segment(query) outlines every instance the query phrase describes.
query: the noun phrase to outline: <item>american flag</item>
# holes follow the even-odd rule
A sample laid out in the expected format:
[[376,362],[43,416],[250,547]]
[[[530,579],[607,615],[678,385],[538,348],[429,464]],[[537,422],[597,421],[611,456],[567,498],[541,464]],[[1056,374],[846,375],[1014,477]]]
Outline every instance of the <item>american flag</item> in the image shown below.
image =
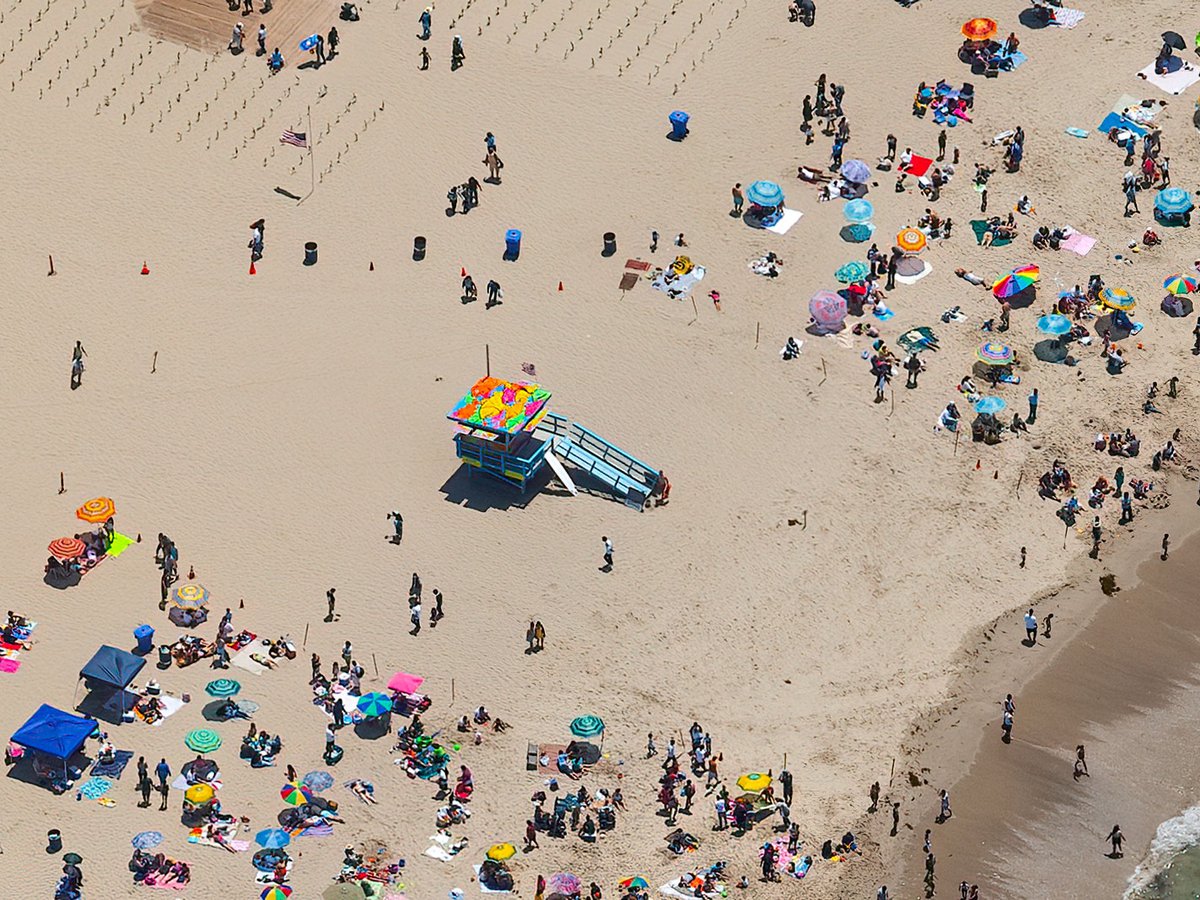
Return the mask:
[[296,132],[289,130],[285,130],[282,134],[280,138],[281,143],[289,144],[301,148],[307,148],[306,133],[300,132]]

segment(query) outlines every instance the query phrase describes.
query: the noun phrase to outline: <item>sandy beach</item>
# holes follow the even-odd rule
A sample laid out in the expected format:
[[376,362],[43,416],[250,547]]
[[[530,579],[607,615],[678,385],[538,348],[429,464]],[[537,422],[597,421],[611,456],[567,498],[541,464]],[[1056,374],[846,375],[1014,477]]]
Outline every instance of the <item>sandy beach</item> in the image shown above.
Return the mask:
[[[1192,804],[1196,772],[1181,758],[1163,791],[1148,788],[1160,758],[1134,751],[1148,731],[1185,740],[1190,626],[1166,597],[1191,577],[1196,402],[1191,324],[1158,310],[1167,274],[1195,272],[1189,231],[1154,224],[1150,187],[1135,218],[1122,219],[1122,152],[1092,129],[1122,95],[1169,101],[1155,119],[1176,185],[1191,188],[1197,159],[1191,90],[1176,97],[1137,78],[1169,29],[1188,30],[1176,4],[1096,2],[1074,28],[1029,28],[1016,0],[977,12],[924,3],[819,8],[814,28],[787,22],[787,5],[701,0],[435,5],[431,41],[418,41],[420,4],[369,0],[358,23],[338,20],[336,6],[241,16],[218,2],[188,45],[163,34],[187,9],[90,0],[8,0],[0,10],[0,72],[13,125],[0,140],[10,222],[0,384],[9,538],[0,548],[8,608],[38,623],[15,671],[0,673],[0,726],[12,735],[44,702],[70,712],[84,697],[78,672],[102,643],[128,651],[143,622],[167,645],[184,632],[159,607],[158,532],[177,543],[180,577],[211,592],[207,640],[227,607],[235,630],[294,641],[298,657],[266,672],[147,665],[134,682],[189,701],[160,725],[102,723],[115,747],[180,770],[193,728],[219,732],[220,798],[244,841],[277,824],[285,769],[330,771],[345,824],[289,844],[295,897],[319,897],[339,872],[346,844],[386,842],[397,893],[418,900],[479,891],[472,868],[497,841],[518,846],[545,774],[525,770],[526,745],[566,744],[576,716],[604,719],[604,758],[582,781],[589,791],[623,789],[628,809],[596,843],[546,837],[508,862],[518,891],[533,896],[537,875],[568,871],[617,898],[620,879],[643,874],[653,889],[723,859],[751,896],[871,897],[884,882],[919,892],[919,840],[939,787],[954,784],[955,818],[935,832],[940,897],[971,872],[995,896],[1062,896],[1045,842],[1070,832],[1072,860],[1106,896],[1120,891],[1160,822]],[[52,897],[64,860],[45,848],[51,828],[82,858],[86,898],[145,895],[128,870],[133,834],[161,831],[160,851],[193,865],[187,895],[216,898],[260,891],[249,857],[187,842],[178,789],[165,812],[139,808],[132,767],[108,789],[111,807],[29,783],[20,764],[0,781],[0,802],[22,813],[1,829],[3,890]],[[487,369],[498,378],[537,381],[563,413],[671,478],[671,502],[637,513],[595,486],[572,497],[550,478],[525,495],[460,465],[446,414]],[[844,205],[796,178],[797,165],[829,169],[830,137],[803,146],[801,102],[821,73],[845,87],[846,158],[866,161],[880,250],[933,206],[956,230],[921,253],[929,273],[886,293],[895,318],[851,317],[836,335],[809,334],[808,299],[868,247],[843,240]],[[365,670],[361,690],[383,690],[394,671],[423,674],[431,706],[421,719],[475,775],[466,850],[445,863],[425,855],[442,799],[394,765],[393,740],[338,733],[345,755],[333,768],[321,762],[327,713],[311,702],[309,654],[320,654],[326,674],[347,639]],[[668,854],[656,798],[668,738],[686,748],[692,721],[710,733],[728,789],[741,774],[791,771],[805,854],[853,828],[864,855],[816,864],[800,886],[759,882],[757,852],[779,822],[772,817],[738,838],[714,830],[714,792],[677,823],[701,839],[696,853]],[[1036,319],[1093,272],[1139,297],[1140,335],[1120,342],[1129,366],[1110,378],[1097,335],[1072,367],[1035,360]],[[993,675],[964,662],[1021,633],[1015,610],[1073,583],[1088,597],[1056,608],[1054,660],[1020,686],[1015,743],[999,747]],[[942,79],[976,85],[972,120],[947,130],[956,173],[935,203],[876,166],[887,137],[934,158],[940,126],[909,114],[917,84]],[[1033,387],[1041,397],[1036,423],[992,446],[970,441],[971,403],[956,389],[990,339],[1018,350],[1017,383],[988,388],[1024,417]],[[116,529],[135,543],[63,591],[42,581],[49,541],[90,529],[74,511],[95,496],[114,499]],[[246,722],[205,722],[206,682],[236,677],[260,727],[284,740],[275,768],[253,769],[237,755]],[[890,346],[920,325],[939,337],[914,391],[896,373],[882,403],[872,403],[874,336],[851,331],[861,321]],[[965,18],[980,12],[1019,36],[1028,61],[993,80],[958,60]],[[1108,497],[1100,562],[1089,560],[1087,488],[1117,466],[1156,485],[1128,528]],[[774,180],[802,217],[784,236],[730,216],[731,185]],[[968,222],[980,218],[973,163],[993,166],[990,213],[1005,215],[1026,194],[1036,207],[1012,245],[979,247]],[[1001,308],[989,292],[954,277],[960,266],[991,282],[1032,261],[1042,274],[1004,334],[979,330]],[[673,299],[640,277],[621,291],[626,259],[665,269],[681,254],[707,270],[689,298]],[[1056,458],[1070,466],[1084,510],[1069,533],[1036,490]],[[447,211],[447,188],[486,177],[484,135],[493,132],[506,167],[467,214]],[[888,781],[893,761],[907,831],[893,841],[884,814],[864,814],[869,784]],[[1089,255],[1033,249],[1029,237],[1039,224],[1069,225],[1097,240]],[[475,745],[453,725],[481,704],[513,726]],[[1093,435],[1129,429],[1143,440],[1140,457],[1120,460],[1091,450]],[[957,703],[962,733],[931,748],[912,730]],[[337,23],[339,53],[317,69],[294,41]],[[1020,170],[1008,174],[993,136],[1020,124],[1029,138]],[[260,19],[288,61],[275,76],[253,49]],[[414,571],[424,583],[425,627],[411,636],[406,588]],[[1125,861],[1103,860],[1103,825],[1119,820],[1129,840]],[[1063,753],[1085,741],[1094,778],[1076,786]],[[1133,574],[1166,529],[1176,538],[1170,563]],[[1180,427],[1179,459],[1152,473],[1150,458]],[[951,400],[963,411],[961,440],[933,425]],[[264,253],[250,275],[249,224],[265,218]],[[1094,584],[1110,567],[1124,590],[1101,608]],[[691,114],[687,140],[666,140],[674,109]],[[529,621],[545,623],[546,650],[525,654]],[[372,780],[379,805],[360,803],[344,782]],[[784,259],[776,279],[749,268],[769,250]],[[1146,628],[1156,664],[1124,656]],[[246,23],[246,52],[223,51],[234,21]],[[81,386],[69,387],[74,342],[87,351]],[[1163,385],[1159,416],[1141,412],[1149,383]],[[428,627],[431,589],[445,594],[445,619]],[[506,230],[523,231],[520,258],[504,260]],[[930,784],[900,792],[901,775],[924,768]],[[449,70],[452,35],[465,42],[465,65]],[[460,301],[463,271],[479,285],[479,301]],[[305,133],[311,152],[280,142],[283,130]],[[496,279],[504,302],[485,309],[484,285]],[[797,360],[779,358],[788,336],[805,342]],[[615,543],[613,571],[602,572],[603,535]],[[404,540],[392,544],[391,510],[403,512]],[[337,619],[325,623],[328,588],[337,588]],[[1130,621],[1126,600],[1137,595],[1149,612]],[[1163,244],[1129,250],[1153,226]],[[661,756],[644,759],[651,731]]]

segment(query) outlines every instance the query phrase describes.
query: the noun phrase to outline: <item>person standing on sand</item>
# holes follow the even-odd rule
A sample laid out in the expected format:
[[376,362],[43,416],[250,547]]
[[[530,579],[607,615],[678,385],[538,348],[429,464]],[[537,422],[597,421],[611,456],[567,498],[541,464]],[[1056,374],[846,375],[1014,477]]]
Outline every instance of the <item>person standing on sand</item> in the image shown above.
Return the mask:
[[414,636],[418,635],[421,629],[421,604],[418,597],[410,599],[410,620],[413,625],[413,629],[409,633]]
[[1123,858],[1123,850],[1122,848],[1124,837],[1119,825],[1115,823],[1112,829],[1105,839],[1111,842],[1112,849],[1109,855],[1112,858]]
[[947,131],[943,128],[939,134],[937,142],[938,144],[938,152],[937,161],[944,161],[947,142]]
[[731,190],[732,196],[733,208],[731,212],[731,216],[739,218],[742,214],[742,209],[744,202],[744,195],[741,189],[741,183],[736,183]]
[[431,627],[436,627],[437,623],[444,617],[443,606],[443,596],[439,589],[433,588],[434,606],[430,613]]
[[325,53],[325,41],[323,36],[318,33],[316,37],[315,51],[316,57],[316,67],[319,68],[327,61]]
[[332,587],[327,590],[327,598],[328,612],[325,621],[330,622],[334,621],[335,615],[336,598],[335,595],[335,588]]
[[543,624],[538,619],[534,625],[535,652],[539,652],[544,650],[546,633]]
[[606,536],[602,536],[604,565],[601,567],[601,571],[611,572],[614,566],[613,557],[613,545],[610,539]]
[[892,803],[892,828],[890,833],[892,837],[897,837],[900,817],[900,803],[897,801]]
[[1003,714],[1002,721],[1002,742],[1007,743],[1011,743],[1012,737],[1013,717],[1013,713],[1006,709]]
[[1032,607],[1027,612],[1024,618],[1024,624],[1027,636],[1027,640],[1031,646],[1037,644],[1038,620]]
[[793,777],[791,772],[785,768],[780,770],[779,778],[782,788],[783,802],[790,806],[793,798]]
[[1093,559],[1098,559],[1099,549],[1102,536],[1102,529],[1099,516],[1095,516],[1091,529],[1092,543],[1092,547],[1089,555]]
[[431,36],[431,16],[432,8],[427,6],[422,12],[419,17],[419,23],[422,28],[422,34],[418,36],[422,40],[429,40]]
[[500,283],[493,279],[490,279],[486,286],[487,300],[484,307],[488,309],[500,303],[501,289]]
[[265,23],[261,23],[257,32],[257,40],[258,48],[256,55],[261,57],[267,53],[266,45],[267,35],[267,30]]
[[503,167],[503,164],[494,148],[487,150],[485,158],[483,162],[488,168],[489,175],[486,180],[490,183],[499,184],[501,180],[500,171]]
[[1074,776],[1076,780],[1082,775],[1090,778],[1090,774],[1086,762],[1085,745],[1081,744],[1076,746],[1076,759],[1074,765]]
[[535,625],[534,621],[530,621],[526,635],[527,647],[526,654],[528,655],[534,653],[535,635]]
[[876,780],[871,786],[869,792],[870,805],[867,811],[873,813],[877,811],[880,794],[880,783]]
[[[72,352],[71,385],[72,389],[79,387],[82,382],[82,375],[85,369],[83,358],[88,355],[81,343],[78,339]],[[1200,331],[1200,325],[1198,325],[1198,331]]]
[[[939,799],[940,809],[936,821],[940,824],[951,818],[953,814],[951,808],[949,795],[947,790],[943,789],[939,791]],[[898,810],[898,804],[896,806]]]
[[463,47],[462,39],[460,35],[455,35],[452,42],[451,63],[451,71],[455,71],[462,66],[465,60],[465,51]]
[[1169,533],[1164,533],[1162,541],[1162,549],[1161,560],[1165,562],[1168,558],[1169,548]]

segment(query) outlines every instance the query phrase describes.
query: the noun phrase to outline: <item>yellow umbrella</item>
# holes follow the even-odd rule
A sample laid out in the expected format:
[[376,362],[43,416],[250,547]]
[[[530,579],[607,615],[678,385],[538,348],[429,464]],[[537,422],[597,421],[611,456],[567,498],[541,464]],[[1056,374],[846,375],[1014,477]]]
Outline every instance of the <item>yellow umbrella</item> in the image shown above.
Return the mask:
[[498,843],[489,848],[486,854],[488,859],[496,861],[504,861],[513,857],[516,853],[516,849],[514,845],[510,843]]
[[924,233],[918,229],[909,227],[898,233],[896,240],[897,245],[904,251],[915,253],[920,251],[926,247],[927,243],[927,239]]
[[201,805],[209,802],[215,795],[214,789],[209,784],[203,783],[198,783],[188,788],[185,793],[185,799],[191,803]]
[[747,792],[754,793],[758,793],[764,790],[771,785],[772,779],[769,775],[758,773],[749,773],[741,776],[736,782],[738,787]]

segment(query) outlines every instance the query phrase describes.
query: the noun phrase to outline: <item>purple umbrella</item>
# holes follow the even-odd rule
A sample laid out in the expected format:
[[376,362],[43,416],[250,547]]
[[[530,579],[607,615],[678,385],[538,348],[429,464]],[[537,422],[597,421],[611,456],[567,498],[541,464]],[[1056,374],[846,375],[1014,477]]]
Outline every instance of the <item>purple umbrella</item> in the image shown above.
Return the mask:
[[866,184],[870,179],[870,169],[863,161],[856,159],[851,159],[842,164],[839,170],[839,174],[848,181],[857,184]]
[[809,310],[819,330],[823,332],[837,332],[843,327],[847,311],[847,301],[837,293],[825,290],[821,290],[814,294],[809,303]]

